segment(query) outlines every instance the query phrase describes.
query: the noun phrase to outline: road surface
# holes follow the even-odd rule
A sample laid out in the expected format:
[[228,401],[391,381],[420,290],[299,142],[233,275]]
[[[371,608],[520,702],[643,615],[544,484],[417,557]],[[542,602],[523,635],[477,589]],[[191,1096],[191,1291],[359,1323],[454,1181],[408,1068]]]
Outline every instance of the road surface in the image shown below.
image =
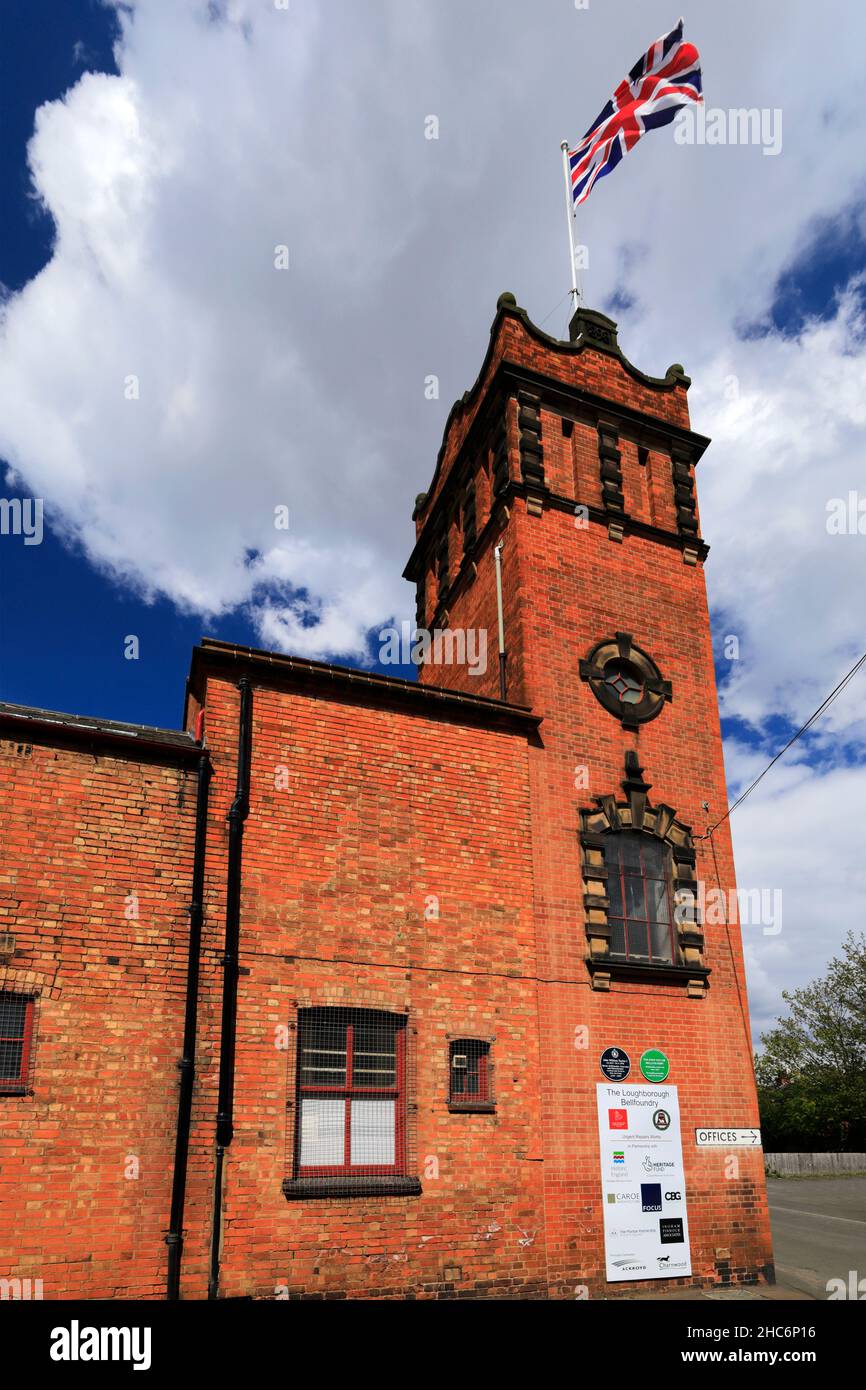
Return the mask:
[[843,1279],[847,1287],[853,1270],[862,1284],[859,1297],[866,1298],[866,1177],[836,1178],[768,1179],[767,1186],[774,1246],[777,1281],[824,1299],[828,1297],[827,1283],[832,1279]]

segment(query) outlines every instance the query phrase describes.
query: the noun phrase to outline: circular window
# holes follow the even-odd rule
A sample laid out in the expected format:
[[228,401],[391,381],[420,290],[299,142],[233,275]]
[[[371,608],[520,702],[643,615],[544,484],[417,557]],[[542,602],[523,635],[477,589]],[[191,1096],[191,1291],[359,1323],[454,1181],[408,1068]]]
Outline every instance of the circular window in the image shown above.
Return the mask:
[[642,701],[644,690],[644,683],[637,669],[629,663],[618,659],[605,664],[603,679],[604,683],[616,696],[620,703],[635,705]]
[[649,655],[635,644],[629,634],[618,633],[597,643],[580,663],[580,677],[587,681],[599,702],[628,728],[656,717],[672,694],[670,682],[664,680],[658,667]]

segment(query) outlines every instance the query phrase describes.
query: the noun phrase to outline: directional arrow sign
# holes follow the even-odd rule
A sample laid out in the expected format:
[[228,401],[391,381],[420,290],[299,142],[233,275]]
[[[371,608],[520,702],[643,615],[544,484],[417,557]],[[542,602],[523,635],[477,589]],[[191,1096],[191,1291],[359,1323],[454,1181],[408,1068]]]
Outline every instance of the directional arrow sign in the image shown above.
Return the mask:
[[697,1147],[761,1147],[760,1129],[696,1128],[695,1133]]

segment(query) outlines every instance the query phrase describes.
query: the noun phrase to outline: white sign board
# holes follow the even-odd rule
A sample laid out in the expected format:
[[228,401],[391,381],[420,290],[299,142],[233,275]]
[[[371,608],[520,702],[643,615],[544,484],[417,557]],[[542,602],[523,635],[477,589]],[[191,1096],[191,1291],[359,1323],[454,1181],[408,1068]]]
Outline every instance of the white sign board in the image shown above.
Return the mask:
[[601,1181],[607,1280],[612,1282],[691,1275],[691,1264],[677,1087],[654,1084],[596,1084],[600,1143]]
[[697,1147],[760,1147],[762,1142],[760,1129],[725,1129],[699,1128],[695,1130],[696,1142]]

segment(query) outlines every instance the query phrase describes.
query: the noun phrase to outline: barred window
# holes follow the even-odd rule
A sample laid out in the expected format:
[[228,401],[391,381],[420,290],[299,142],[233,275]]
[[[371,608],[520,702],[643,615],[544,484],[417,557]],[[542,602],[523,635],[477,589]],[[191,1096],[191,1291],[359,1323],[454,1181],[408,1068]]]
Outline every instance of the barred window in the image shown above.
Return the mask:
[[494,1101],[490,1052],[490,1043],[485,1040],[465,1038],[451,1041],[449,1048],[449,1103],[452,1108],[465,1109],[492,1109]]
[[604,860],[607,871],[608,919],[611,928],[610,955],[623,959],[652,964],[671,964],[674,960],[672,897],[669,849],[653,837],[636,831],[622,831],[607,835],[604,848]]
[[0,990],[0,1094],[21,1094],[28,1090],[33,1032],[34,999],[30,996]]
[[299,1177],[402,1175],[406,1169],[406,1017],[373,1010],[323,1007],[298,1011],[296,1170]]

